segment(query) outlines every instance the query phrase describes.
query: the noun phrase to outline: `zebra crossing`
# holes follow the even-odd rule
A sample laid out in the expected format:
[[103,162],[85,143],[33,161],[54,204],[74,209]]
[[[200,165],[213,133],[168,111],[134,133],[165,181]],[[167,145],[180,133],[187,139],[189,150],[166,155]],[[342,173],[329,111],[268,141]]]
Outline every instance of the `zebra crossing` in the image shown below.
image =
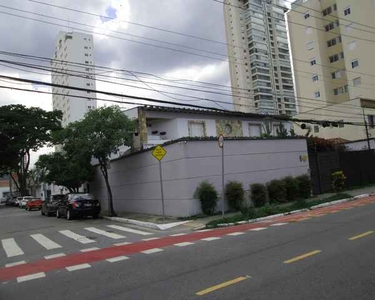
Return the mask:
[[[0,259],[4,252],[7,259],[16,258],[28,255],[28,247],[32,247],[36,251],[35,249],[41,249],[37,252],[50,251],[57,249],[61,251],[65,248],[69,249],[73,246],[77,251],[86,252],[100,249],[99,247],[81,248],[85,245],[92,246],[100,244],[97,239],[101,239],[101,243],[108,245],[120,245],[129,244],[132,242],[120,241],[125,240],[130,236],[128,234],[134,238],[152,235],[155,233],[148,232],[118,225],[106,225],[106,228],[88,227],[70,230],[66,229],[55,232],[41,233],[34,233],[23,237],[28,239],[27,242],[17,242],[21,237],[14,237],[6,238],[1,240]],[[65,256],[65,253],[57,253],[43,256],[46,259],[50,259]],[[12,262],[5,265],[8,267],[15,265],[18,263],[24,263],[24,261],[19,262]],[[124,233],[128,233],[125,237]],[[119,233],[113,231],[117,230]],[[116,244],[112,243],[116,241]]]

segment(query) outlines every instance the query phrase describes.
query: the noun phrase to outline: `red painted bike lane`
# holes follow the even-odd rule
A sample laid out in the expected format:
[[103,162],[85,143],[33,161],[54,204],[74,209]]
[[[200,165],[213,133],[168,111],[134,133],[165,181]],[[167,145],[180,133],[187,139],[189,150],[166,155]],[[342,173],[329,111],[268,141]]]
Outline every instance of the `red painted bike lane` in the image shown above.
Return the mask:
[[339,204],[310,211],[280,217],[276,217],[269,220],[257,223],[249,223],[241,225],[227,227],[198,232],[191,233],[184,235],[163,237],[159,239],[148,241],[144,241],[132,244],[120,246],[113,246],[88,252],[72,254],[67,256],[48,260],[45,259],[21,265],[0,269],[0,281],[5,281],[15,279],[20,276],[24,276],[42,272],[46,272],[86,263],[92,263],[120,256],[125,256],[156,248],[165,248],[179,243],[188,242],[192,242],[211,237],[221,237],[231,233],[245,231],[256,228],[271,226],[273,224],[283,222],[297,221],[314,215],[325,214],[337,210],[344,209],[348,207],[355,207],[375,202],[375,197],[369,197],[351,202]]

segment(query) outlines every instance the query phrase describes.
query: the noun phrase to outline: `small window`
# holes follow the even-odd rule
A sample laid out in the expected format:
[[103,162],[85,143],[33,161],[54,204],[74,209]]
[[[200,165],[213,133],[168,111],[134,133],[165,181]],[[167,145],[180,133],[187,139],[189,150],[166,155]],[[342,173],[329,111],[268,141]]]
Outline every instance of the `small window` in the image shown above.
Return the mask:
[[86,46],[84,46],[84,49],[88,49],[88,47]]
[[305,45],[307,45],[307,50],[311,50],[314,49],[314,42],[312,41],[310,42],[309,42]]
[[86,83],[86,86],[90,86],[90,83]]
[[308,11],[304,14],[304,18],[307,19],[310,17],[309,11]]
[[337,4],[333,4],[332,9],[333,7],[333,11],[336,11],[337,9]]
[[350,7],[348,7],[344,9],[344,15],[346,16],[350,14],[351,14],[351,10]]
[[339,94],[339,90],[337,89],[333,89],[333,93],[334,95],[338,95]]
[[374,115],[368,115],[368,120],[369,126],[370,128],[374,128],[375,126],[375,120]]
[[316,74],[312,76],[312,81],[314,82],[318,81],[318,75]]
[[311,61],[310,62],[311,66],[316,65],[316,59],[314,58],[309,60]]
[[356,77],[358,78],[354,78],[353,80],[353,84],[356,88],[356,86],[360,86],[361,84],[361,77]]
[[341,52],[339,53],[340,59],[344,59],[344,52]]
[[351,61],[351,64],[352,68],[355,68],[359,66],[359,61],[358,60],[355,60]]
[[320,95],[320,91],[316,91],[314,94],[315,99],[316,98],[320,98],[321,94]]
[[319,125],[314,125],[314,133],[319,133]]
[[337,43],[341,43],[342,41],[342,39],[341,35],[337,37]]
[[87,57],[89,56],[87,53],[83,54]]

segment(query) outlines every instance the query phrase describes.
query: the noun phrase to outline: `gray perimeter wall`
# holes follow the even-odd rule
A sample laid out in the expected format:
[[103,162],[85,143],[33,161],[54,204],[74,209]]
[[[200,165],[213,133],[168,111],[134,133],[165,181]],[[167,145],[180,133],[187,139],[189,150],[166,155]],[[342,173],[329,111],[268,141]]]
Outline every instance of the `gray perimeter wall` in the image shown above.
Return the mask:
[[[221,194],[221,175],[222,171],[221,158],[221,151],[216,141],[184,141],[165,146],[167,154],[162,161],[163,180],[166,216],[189,216],[201,213],[199,201],[193,197],[194,192],[200,181],[207,180],[213,184]],[[301,156],[307,156],[307,148],[305,139],[290,139],[286,140],[226,140],[225,145],[225,182],[234,180],[243,182],[245,189],[249,189],[249,183],[263,183],[289,175],[295,176],[303,174],[309,174],[309,162],[301,160]],[[159,163],[151,154],[151,150],[142,153],[126,157],[111,162],[109,173],[113,193],[115,210],[151,214],[162,214],[161,195],[159,176]],[[103,210],[108,210],[107,195],[104,181],[98,167],[97,167],[94,181],[90,183],[90,191],[100,200]],[[220,201],[217,209],[221,209]]]

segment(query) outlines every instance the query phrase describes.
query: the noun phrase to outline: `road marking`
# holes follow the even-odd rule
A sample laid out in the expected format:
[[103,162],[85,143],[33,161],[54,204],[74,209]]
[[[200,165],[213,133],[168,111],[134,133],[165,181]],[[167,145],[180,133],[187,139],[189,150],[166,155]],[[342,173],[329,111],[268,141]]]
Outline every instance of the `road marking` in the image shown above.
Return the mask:
[[143,251],[141,251],[141,253],[148,254],[152,254],[154,253],[163,251],[163,249],[157,248],[152,248],[154,249],[150,249]]
[[43,257],[46,259],[52,259],[60,257],[63,257],[67,255],[63,253],[58,253],[56,254],[45,256]]
[[93,251],[101,249],[97,247],[91,247],[93,248],[89,248],[80,250],[80,252],[88,252]]
[[11,267],[19,265],[26,264],[26,262],[24,261],[18,261],[20,262],[15,262],[6,264],[5,267]]
[[70,271],[69,272],[83,269],[90,268],[91,266],[90,264],[84,263],[85,264],[73,265],[75,266],[66,267],[66,270]]
[[31,237],[42,246],[46,249],[48,250],[55,249],[63,247],[62,246],[56,243],[48,238],[42,234],[35,234],[31,235]]
[[230,233],[226,235],[232,236],[236,236],[245,234],[243,233],[245,232],[233,232],[235,233]]
[[297,219],[297,221],[303,221],[311,219],[311,217],[304,217],[306,218]]
[[117,256],[119,257],[115,257],[107,259],[105,260],[111,263],[120,261],[129,259],[129,257],[125,256]]
[[18,277],[17,278],[17,282],[19,283],[27,281],[36,279],[40,278],[44,278],[46,276],[44,272],[39,272],[41,273],[36,273],[29,275]]
[[270,224],[270,226],[281,226],[289,224],[287,223],[273,223],[275,224]]
[[107,227],[108,227],[122,231],[127,232],[133,233],[145,236],[147,235],[151,235],[154,233],[151,233],[143,231],[137,230],[130,228],[125,227],[116,225],[107,225]]
[[183,247],[190,245],[191,245],[195,244],[191,242],[180,242],[182,243],[178,243],[174,244],[174,246]]
[[206,241],[210,241],[222,239],[219,237],[209,237],[207,238],[203,238],[200,240]]
[[94,227],[87,227],[89,228],[84,228],[84,229],[94,233],[108,237],[114,239],[122,239],[127,237],[114,233],[113,233],[98,229]]
[[285,261],[283,262],[286,264],[292,263],[297,261],[300,260],[304,259],[317,254],[323,251],[319,250],[314,250],[316,251],[312,251],[308,253],[301,255]]
[[339,210],[335,210],[328,212],[331,213],[331,214],[339,212]]
[[348,239],[350,240],[354,240],[364,237],[373,233],[375,232],[373,231],[370,231],[363,233],[356,236],[354,236]]
[[117,243],[113,245],[115,246],[120,246],[132,244],[131,242],[120,242],[122,243]]
[[174,237],[177,236],[182,236],[188,234],[186,233],[179,233],[175,234],[169,235]]
[[197,232],[206,232],[214,230],[212,229],[204,229],[196,231]]
[[152,238],[141,239],[143,240],[141,241],[149,241],[158,239],[160,238],[154,237]]
[[59,231],[59,232],[67,237],[72,239],[83,244],[93,243],[96,241],[86,238],[86,237],[75,233],[69,230],[61,230],[63,231]]
[[261,227],[257,228],[249,229],[249,231],[259,231],[267,229],[269,227]]
[[222,283],[211,287],[203,290],[196,293],[196,295],[202,296],[215,291],[229,286],[234,284],[238,283],[247,279],[247,277],[244,277],[242,276],[229,281],[227,281]]
[[7,257],[12,257],[22,255],[24,255],[24,253],[20,247],[17,244],[14,239],[15,238],[10,238],[6,239],[3,239],[2,241],[2,245],[6,253]]

